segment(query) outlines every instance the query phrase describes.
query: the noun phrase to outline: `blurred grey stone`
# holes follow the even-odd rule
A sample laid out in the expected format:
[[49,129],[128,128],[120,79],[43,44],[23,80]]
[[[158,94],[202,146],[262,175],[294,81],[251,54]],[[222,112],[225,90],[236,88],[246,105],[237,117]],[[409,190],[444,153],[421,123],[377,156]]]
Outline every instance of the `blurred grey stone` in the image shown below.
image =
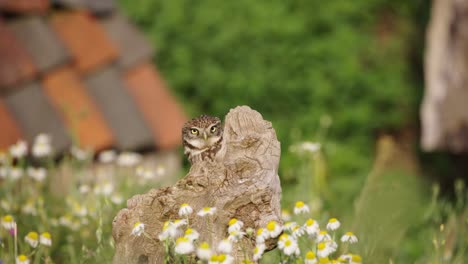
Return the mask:
[[36,67],[38,68],[40,72],[44,72],[56,66],[65,62],[68,58],[68,54],[64,46],[46,22],[41,17],[28,17],[24,18],[18,19],[15,22],[8,24],[13,33],[32,57]]
[[115,136],[117,143],[117,147],[124,150],[136,150],[146,148],[150,146],[154,146],[154,142],[150,131],[145,122],[134,101],[120,76],[116,68],[110,67],[96,72],[90,75],[86,79],[86,84],[89,94],[91,94],[112,130]]
[[115,44],[116,43],[119,49],[120,56],[117,62],[120,68],[126,69],[140,62],[149,60],[153,55],[153,50],[146,38],[124,15],[115,12],[114,14],[101,20],[102,23],[107,33]]
[[35,136],[41,133],[46,133],[50,135],[52,139],[52,143],[56,154],[64,151],[70,146],[71,140],[63,123],[61,118],[50,103],[39,85],[34,83],[21,88],[4,98],[7,106],[17,121],[22,130],[27,141],[31,143],[34,140]]

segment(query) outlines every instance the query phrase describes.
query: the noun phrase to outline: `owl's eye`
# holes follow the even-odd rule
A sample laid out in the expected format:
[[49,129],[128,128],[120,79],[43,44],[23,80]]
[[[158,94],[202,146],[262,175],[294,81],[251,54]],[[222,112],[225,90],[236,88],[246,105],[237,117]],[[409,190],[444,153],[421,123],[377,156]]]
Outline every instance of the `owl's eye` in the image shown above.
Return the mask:
[[217,131],[217,127],[216,126],[212,126],[214,127],[211,127],[210,131],[213,133]]
[[199,133],[200,132],[196,129],[191,129],[191,134],[194,134],[195,135]]

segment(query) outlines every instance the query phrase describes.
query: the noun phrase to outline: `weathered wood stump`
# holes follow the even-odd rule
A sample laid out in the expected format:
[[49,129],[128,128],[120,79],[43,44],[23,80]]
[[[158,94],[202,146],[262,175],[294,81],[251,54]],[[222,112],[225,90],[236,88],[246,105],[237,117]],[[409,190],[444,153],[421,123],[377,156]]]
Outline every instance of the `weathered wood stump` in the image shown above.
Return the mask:
[[[157,240],[157,236],[162,230],[164,221],[179,219],[178,212],[181,204],[188,203],[196,212],[204,207],[217,207],[216,213],[208,220],[193,213],[189,218],[190,226],[201,233],[199,241],[209,241],[213,245],[227,237],[227,231],[228,223],[231,218],[236,218],[244,222],[244,228],[251,227],[255,230],[266,225],[269,221],[274,220],[281,223],[280,202],[281,188],[278,173],[278,168],[280,157],[280,144],[276,137],[276,133],[270,122],[264,120],[260,114],[246,106],[242,106],[231,110],[225,118],[224,141],[224,157],[218,162],[204,161],[193,166],[187,176],[179,181],[173,186],[160,189],[152,189],[148,193],[135,196],[127,201],[127,208],[123,209],[118,213],[113,222],[113,232],[116,248],[114,263],[163,263],[164,251],[163,243]],[[138,237],[131,235],[133,224],[138,221],[144,223],[146,232],[155,240],[142,236]],[[275,241],[268,241],[266,245],[272,248]],[[252,247],[254,243],[246,241],[245,245]],[[238,250],[234,255],[240,255]]]

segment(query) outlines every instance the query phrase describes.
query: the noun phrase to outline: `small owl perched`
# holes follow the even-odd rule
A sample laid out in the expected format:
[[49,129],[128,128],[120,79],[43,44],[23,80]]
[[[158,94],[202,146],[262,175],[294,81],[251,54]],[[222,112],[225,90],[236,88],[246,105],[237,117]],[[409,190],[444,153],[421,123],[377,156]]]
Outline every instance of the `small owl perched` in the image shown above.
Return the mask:
[[186,154],[191,164],[194,164],[203,160],[215,160],[216,155],[221,148],[223,137],[223,127],[219,118],[205,115],[199,117],[191,120],[184,124],[182,131],[182,138],[184,149],[184,154]]

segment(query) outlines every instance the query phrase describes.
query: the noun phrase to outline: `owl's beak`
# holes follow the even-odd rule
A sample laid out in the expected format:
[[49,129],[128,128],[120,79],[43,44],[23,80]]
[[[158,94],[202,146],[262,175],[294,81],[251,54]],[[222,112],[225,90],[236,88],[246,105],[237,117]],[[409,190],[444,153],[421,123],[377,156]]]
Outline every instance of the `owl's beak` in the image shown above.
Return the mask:
[[207,133],[205,132],[204,131],[203,136],[203,137],[206,142],[207,138]]

